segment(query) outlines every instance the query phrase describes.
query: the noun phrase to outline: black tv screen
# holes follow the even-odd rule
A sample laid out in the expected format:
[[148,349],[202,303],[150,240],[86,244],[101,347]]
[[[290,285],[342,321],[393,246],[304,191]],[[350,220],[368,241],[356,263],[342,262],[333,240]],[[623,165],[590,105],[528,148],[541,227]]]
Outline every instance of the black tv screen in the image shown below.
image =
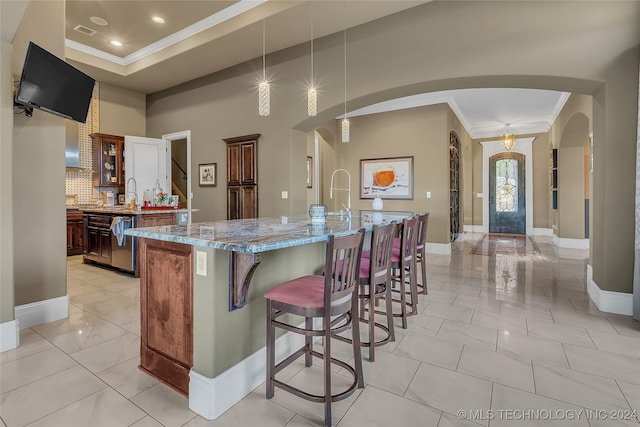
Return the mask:
[[35,108],[49,112],[56,115],[84,123],[86,119],[94,86],[95,80],[69,64],[30,41],[26,56],[21,77],[15,98],[15,102],[28,108]]

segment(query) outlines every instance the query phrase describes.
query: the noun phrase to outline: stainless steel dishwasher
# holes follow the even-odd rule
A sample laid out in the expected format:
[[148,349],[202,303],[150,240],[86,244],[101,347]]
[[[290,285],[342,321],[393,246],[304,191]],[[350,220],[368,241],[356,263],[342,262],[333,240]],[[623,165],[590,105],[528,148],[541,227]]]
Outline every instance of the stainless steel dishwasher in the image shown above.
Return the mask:
[[[117,236],[111,233],[111,244],[112,254],[111,265],[114,267],[129,271],[135,271],[136,255],[136,240],[133,236],[124,235],[124,239],[121,246],[119,245]],[[134,228],[135,226],[136,217],[129,215],[122,215],[123,227],[123,232],[130,228]]]

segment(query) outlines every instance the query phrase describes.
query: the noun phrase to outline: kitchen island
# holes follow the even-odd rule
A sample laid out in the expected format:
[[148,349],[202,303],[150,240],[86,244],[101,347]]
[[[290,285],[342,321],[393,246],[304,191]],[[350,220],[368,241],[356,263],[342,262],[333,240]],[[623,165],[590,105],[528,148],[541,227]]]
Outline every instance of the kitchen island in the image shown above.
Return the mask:
[[[329,235],[348,235],[362,228],[370,230],[374,224],[401,220],[413,214],[408,212],[355,211],[349,216],[329,216],[324,224],[312,224],[308,215],[300,215],[130,229],[125,234],[138,237],[141,286],[141,345],[140,368],[188,397],[190,409],[208,419],[216,418],[264,381],[265,363],[265,306],[262,295],[273,286],[301,275],[319,273],[324,263],[325,243]],[[285,353],[300,343],[288,333],[279,338],[278,352]]]

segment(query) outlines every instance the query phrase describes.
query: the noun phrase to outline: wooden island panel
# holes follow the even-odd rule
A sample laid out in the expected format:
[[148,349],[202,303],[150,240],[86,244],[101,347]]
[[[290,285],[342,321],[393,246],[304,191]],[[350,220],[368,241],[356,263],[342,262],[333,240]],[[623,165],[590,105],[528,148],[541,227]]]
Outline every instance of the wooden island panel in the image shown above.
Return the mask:
[[141,313],[141,351],[140,368],[183,394],[188,396],[189,386],[189,373],[193,363],[193,246],[184,244],[147,239],[140,239]]

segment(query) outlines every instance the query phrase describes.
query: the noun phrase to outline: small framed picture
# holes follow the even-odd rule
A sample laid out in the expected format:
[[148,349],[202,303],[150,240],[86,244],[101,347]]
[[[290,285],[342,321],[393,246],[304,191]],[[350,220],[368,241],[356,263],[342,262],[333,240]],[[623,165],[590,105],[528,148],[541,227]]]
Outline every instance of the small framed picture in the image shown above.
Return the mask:
[[217,186],[217,163],[209,163],[205,164],[199,164],[199,186]]

